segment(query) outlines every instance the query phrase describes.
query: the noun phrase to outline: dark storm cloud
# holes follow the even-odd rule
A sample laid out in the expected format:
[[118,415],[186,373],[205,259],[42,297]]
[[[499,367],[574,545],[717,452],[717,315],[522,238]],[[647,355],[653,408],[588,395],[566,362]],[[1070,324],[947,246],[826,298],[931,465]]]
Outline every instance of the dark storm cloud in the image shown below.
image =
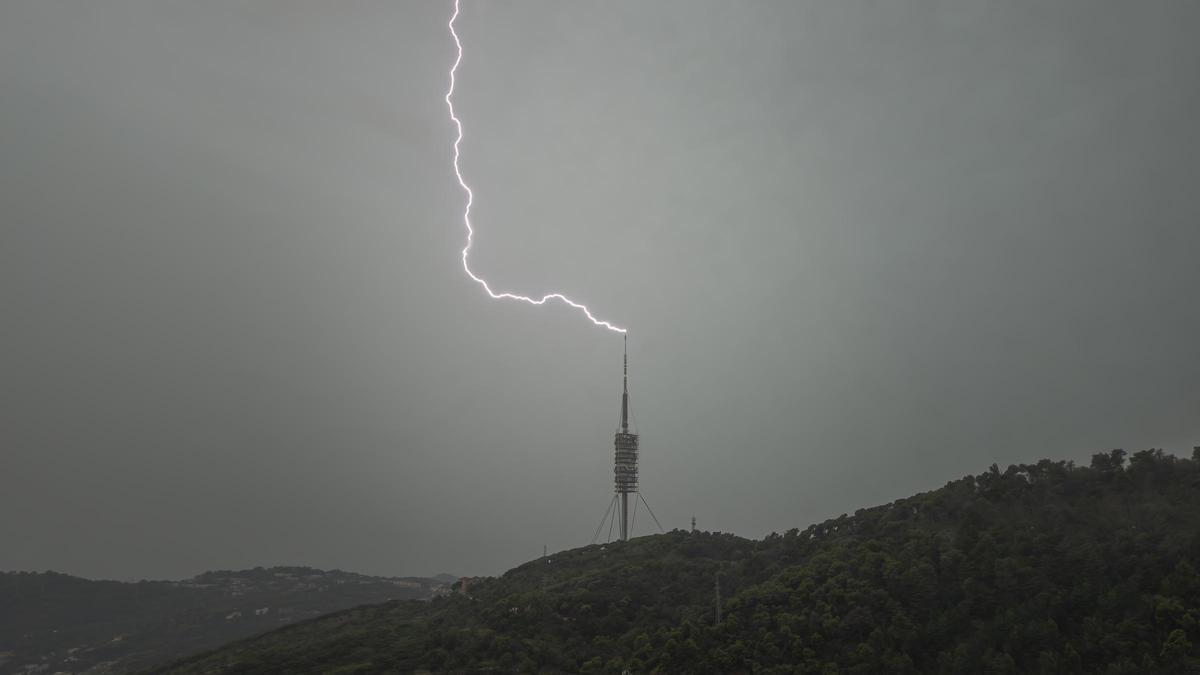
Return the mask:
[[[1075,457],[1108,447],[1185,449],[1200,442],[1200,302],[1197,92],[1199,10],[1190,2],[489,3],[465,1],[459,25],[466,49],[456,101],[466,131],[462,166],[476,191],[474,267],[497,287],[527,293],[562,290],[631,330],[633,403],[644,441],[643,490],[663,522],[761,535],[907,495],[995,463]],[[56,569],[98,577],[180,576],[207,569],[290,563],[389,573],[495,573],[542,550],[586,543],[611,493],[611,440],[619,390],[620,340],[566,310],[490,302],[459,268],[462,200],[449,166],[452,131],[442,99],[452,52],[446,3],[27,3],[0,7],[0,277],[3,450],[0,472],[0,569]]]

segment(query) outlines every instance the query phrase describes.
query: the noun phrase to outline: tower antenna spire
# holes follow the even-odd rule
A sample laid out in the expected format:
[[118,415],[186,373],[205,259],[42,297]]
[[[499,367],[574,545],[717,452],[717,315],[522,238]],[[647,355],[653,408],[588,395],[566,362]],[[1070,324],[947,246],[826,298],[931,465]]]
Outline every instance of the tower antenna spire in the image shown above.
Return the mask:
[[621,429],[622,433],[628,433],[629,428],[628,421],[629,402],[628,383],[628,360],[627,351],[628,335],[626,334],[624,338],[623,375],[623,388],[621,418]]

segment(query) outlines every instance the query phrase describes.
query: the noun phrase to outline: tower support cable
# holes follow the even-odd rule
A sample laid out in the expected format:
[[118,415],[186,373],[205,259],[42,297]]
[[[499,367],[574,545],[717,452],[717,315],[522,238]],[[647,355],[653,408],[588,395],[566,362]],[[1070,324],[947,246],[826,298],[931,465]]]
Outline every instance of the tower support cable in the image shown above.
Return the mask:
[[613,508],[616,502],[616,496],[614,495],[600,522],[597,527],[593,537],[590,543],[595,544],[602,529],[604,522],[609,519],[609,515]]
[[665,529],[663,528],[647,502],[639,491],[638,496],[639,498],[646,507],[647,511],[649,512],[655,523],[659,528],[661,533],[665,533]]

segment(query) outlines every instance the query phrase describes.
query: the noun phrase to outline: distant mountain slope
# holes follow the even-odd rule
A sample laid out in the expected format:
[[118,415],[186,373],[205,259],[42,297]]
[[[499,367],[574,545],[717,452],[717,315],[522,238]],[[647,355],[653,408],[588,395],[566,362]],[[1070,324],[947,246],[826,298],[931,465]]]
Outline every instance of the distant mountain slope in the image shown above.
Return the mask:
[[[289,627],[157,670],[178,675],[205,673],[539,672],[1085,673],[1179,672],[1200,666],[1200,463],[1152,451],[1136,453],[1126,468],[1124,452],[1098,454],[1088,468],[1047,460],[966,477],[937,490],[754,542],[729,535],[677,531],[612,545],[580,548],[522,565],[499,578],[478,580],[430,603],[396,602],[345,611]],[[714,622],[718,572],[724,620]]]
[[426,599],[447,588],[443,581],[420,578],[385,578],[299,567],[209,572],[182,582],[161,581],[130,583],[89,580],[56,573],[0,573],[0,673],[112,673],[129,672],[292,623],[353,606],[396,599]]

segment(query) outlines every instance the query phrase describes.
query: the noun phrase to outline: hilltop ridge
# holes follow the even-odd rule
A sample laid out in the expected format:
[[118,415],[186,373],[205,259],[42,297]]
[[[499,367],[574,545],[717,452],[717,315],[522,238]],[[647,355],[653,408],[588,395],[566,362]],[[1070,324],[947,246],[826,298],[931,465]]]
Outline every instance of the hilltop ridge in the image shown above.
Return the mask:
[[[1200,554],[1200,448],[1190,460],[1155,451],[1098,453],[1087,468],[1049,459],[951,480],[942,488],[754,541],[727,534],[678,531],[602,546],[587,546],[536,560],[427,603],[393,602],[348,610],[292,626],[155,670],[162,673],[456,672],[470,670],[537,672],[991,672],[1164,672],[1200,667],[1200,576],[1194,562]],[[722,620],[715,621],[719,574]]]
[[449,588],[444,580],[413,577],[374,577],[337,570],[327,571],[305,567],[261,567],[239,571],[223,570],[206,572],[187,580],[124,582],[91,580],[54,572],[0,572],[0,673],[117,673],[128,672],[333,611],[393,599],[427,599]]

